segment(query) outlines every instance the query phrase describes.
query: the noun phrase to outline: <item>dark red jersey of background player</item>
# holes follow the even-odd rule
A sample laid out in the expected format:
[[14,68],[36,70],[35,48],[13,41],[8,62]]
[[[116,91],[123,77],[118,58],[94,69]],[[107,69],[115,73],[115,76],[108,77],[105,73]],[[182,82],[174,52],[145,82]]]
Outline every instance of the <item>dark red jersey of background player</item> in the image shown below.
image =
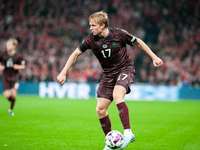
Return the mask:
[[11,56],[10,55],[9,56],[7,52],[3,52],[0,56],[0,61],[1,65],[4,65],[5,67],[4,71],[3,72],[2,79],[8,81],[18,81],[19,75],[19,71],[14,69],[13,70],[13,65],[16,64],[21,65],[25,65],[25,61],[22,56],[22,55],[16,52],[15,54]]

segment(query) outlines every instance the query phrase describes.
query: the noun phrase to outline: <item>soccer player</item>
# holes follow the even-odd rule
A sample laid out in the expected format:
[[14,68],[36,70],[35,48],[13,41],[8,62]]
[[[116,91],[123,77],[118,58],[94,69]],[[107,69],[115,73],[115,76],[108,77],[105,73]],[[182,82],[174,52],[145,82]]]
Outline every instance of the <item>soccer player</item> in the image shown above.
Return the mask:
[[[135,140],[135,135],[132,133],[130,124],[128,108],[124,100],[124,95],[130,93],[130,86],[134,79],[135,75],[135,70],[133,62],[130,56],[127,51],[126,44],[132,46],[136,45],[147,53],[152,59],[154,67],[162,67],[163,63],[161,59],[155,55],[147,45],[140,39],[136,37],[124,30],[119,28],[110,28],[107,13],[102,11],[92,14],[89,18],[90,29],[92,33],[88,35],[75,51],[71,54],[63,69],[57,77],[58,81],[62,86],[66,80],[66,75],[69,69],[74,63],[80,55],[90,48],[99,61],[102,67],[103,71],[103,76],[100,83],[99,87],[97,91],[97,104],[96,111],[100,121],[100,123],[105,135],[111,130],[111,124],[109,116],[107,111],[110,104],[114,100],[118,109],[120,118],[124,129],[124,135],[125,141],[123,145],[118,149],[122,149],[127,147],[129,143]],[[104,150],[110,150],[110,147],[105,146]]]
[[19,87],[18,79],[19,77],[19,70],[24,69],[25,67],[25,61],[22,56],[18,53],[16,52],[16,48],[18,44],[18,42],[16,39],[12,38],[9,38],[6,44],[6,51],[1,54],[0,55],[0,71],[3,71],[2,78],[3,91],[4,97],[10,101],[10,108],[8,111],[9,115],[14,116],[13,110],[16,99],[17,91]]

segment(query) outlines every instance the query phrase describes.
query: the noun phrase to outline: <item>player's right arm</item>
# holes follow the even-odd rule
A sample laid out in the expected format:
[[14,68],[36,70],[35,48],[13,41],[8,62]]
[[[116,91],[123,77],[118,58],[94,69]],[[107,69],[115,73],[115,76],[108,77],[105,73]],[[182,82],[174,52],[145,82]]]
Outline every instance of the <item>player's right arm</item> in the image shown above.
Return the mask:
[[0,71],[3,71],[5,68],[5,66],[0,63]]
[[80,48],[76,48],[76,50],[71,54],[64,67],[60,73],[57,77],[58,82],[62,85],[64,84],[66,79],[66,75],[71,66],[74,64],[77,59],[82,53],[79,49]]
[[0,71],[2,71],[6,68],[4,67],[6,66],[2,65],[2,63],[1,63],[3,59],[2,58],[2,53],[0,56]]

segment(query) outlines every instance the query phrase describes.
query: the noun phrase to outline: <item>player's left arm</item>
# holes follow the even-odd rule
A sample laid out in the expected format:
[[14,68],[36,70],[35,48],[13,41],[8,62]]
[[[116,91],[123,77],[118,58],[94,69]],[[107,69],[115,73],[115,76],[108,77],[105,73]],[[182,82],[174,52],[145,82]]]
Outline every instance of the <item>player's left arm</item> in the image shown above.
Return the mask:
[[152,59],[153,61],[153,65],[156,67],[162,67],[163,63],[163,62],[159,57],[155,55],[152,51],[141,39],[137,38],[137,40],[135,44],[141,49],[147,53]]
[[26,69],[25,68],[25,60],[22,60],[20,64],[13,64],[13,69],[18,70]]
[[18,70],[20,70],[25,69],[25,65],[14,64],[13,67],[13,69]]

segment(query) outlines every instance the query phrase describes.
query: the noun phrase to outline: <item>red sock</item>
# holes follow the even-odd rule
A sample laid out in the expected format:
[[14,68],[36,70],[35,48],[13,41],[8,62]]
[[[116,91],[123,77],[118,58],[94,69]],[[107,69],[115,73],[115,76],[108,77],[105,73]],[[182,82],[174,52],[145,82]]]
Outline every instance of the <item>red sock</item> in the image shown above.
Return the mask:
[[111,131],[111,124],[109,116],[107,114],[107,116],[101,119],[99,119],[101,124],[101,126],[105,135],[107,135],[107,133]]
[[10,102],[11,102],[10,109],[13,109],[15,102],[15,98],[9,98]]
[[117,106],[119,113],[120,118],[123,125],[124,129],[130,129],[130,125],[129,114],[128,108],[125,102],[120,102],[122,103],[117,104]]

